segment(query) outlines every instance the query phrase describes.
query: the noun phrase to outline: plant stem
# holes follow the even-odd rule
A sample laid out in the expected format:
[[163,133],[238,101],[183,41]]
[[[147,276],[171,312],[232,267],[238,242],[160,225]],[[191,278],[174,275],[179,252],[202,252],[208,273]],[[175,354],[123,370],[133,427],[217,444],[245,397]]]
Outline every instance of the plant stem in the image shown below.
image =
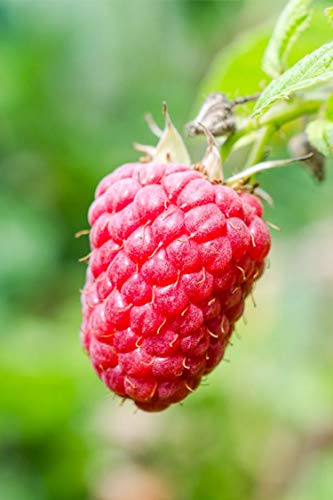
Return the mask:
[[246,163],[246,168],[259,162],[263,159],[265,153],[264,149],[270,137],[275,131],[275,127],[271,124],[263,127],[259,129],[258,133],[251,150]]
[[317,112],[324,103],[323,100],[295,100],[295,102],[289,103],[271,110],[264,114],[262,118],[258,120],[260,126],[268,124],[273,124],[275,127],[277,129],[289,122],[290,122],[304,115],[313,114],[311,113]]
[[249,165],[261,160],[264,147],[271,135],[272,135],[284,125],[292,121],[305,115],[309,115],[317,112],[324,103],[323,100],[304,100],[298,99],[293,102],[284,104],[273,108],[258,119],[250,119],[225,141],[221,149],[222,160],[225,160],[230,154],[235,144],[244,136],[250,133],[263,129],[262,134],[259,134],[259,139],[255,144],[247,164]]

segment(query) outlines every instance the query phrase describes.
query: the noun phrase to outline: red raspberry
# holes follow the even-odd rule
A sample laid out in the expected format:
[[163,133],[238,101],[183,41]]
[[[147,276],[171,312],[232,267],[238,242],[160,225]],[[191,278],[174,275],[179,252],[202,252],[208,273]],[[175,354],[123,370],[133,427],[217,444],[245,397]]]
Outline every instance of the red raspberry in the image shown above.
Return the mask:
[[199,385],[202,376],[210,372],[222,359],[235,323],[243,313],[245,299],[263,270],[263,261],[270,248],[270,235],[262,216],[262,203],[253,195],[238,192],[224,185],[211,183],[198,171],[184,165],[149,163],[125,164],[104,178],[97,187],[95,200],[89,211],[91,253],[86,282],[82,296],[83,309],[82,342],[97,373],[110,390],[123,397],[133,399],[139,408],[149,411],[158,411],[182,400]]

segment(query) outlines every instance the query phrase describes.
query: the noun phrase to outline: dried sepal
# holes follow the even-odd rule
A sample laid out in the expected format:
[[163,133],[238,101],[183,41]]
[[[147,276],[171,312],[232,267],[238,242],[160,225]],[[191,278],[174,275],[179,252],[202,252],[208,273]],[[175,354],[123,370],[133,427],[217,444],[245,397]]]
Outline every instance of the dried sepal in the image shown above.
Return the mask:
[[319,152],[309,141],[305,132],[301,132],[290,139],[288,146],[289,150],[292,155],[305,155],[311,153],[313,155],[308,159],[304,161],[313,176],[319,181],[323,181],[325,178],[325,159],[324,155]]
[[203,158],[200,163],[203,167],[206,174],[209,180],[214,181],[223,181],[223,171],[220,152],[218,147],[212,134],[203,123],[196,124],[199,126],[205,135],[207,140],[207,147]]
[[163,132],[163,130],[158,126],[153,117],[151,113],[146,113],[144,116],[144,118],[149,128],[154,135],[159,138],[162,136]]
[[152,159],[155,154],[157,148],[149,145],[145,145],[137,143],[134,143],[133,145],[134,149],[140,152],[145,154],[147,158]]
[[185,165],[190,165],[191,163],[190,157],[182,138],[170,119],[166,103],[163,103],[163,112],[165,119],[165,127],[161,136],[152,160],[156,162],[166,163],[177,163]]
[[274,206],[274,202],[271,196],[264,190],[258,186],[253,189],[253,194],[254,194],[259,198],[264,201],[269,205],[273,207]]
[[140,160],[145,161],[152,161],[158,163],[176,163],[188,166],[192,163],[191,162],[189,154],[182,138],[170,119],[166,103],[163,103],[163,112],[165,120],[165,126],[163,132],[158,126],[150,114],[145,114],[145,119],[150,129],[159,139],[157,146],[144,145],[136,143],[134,144],[134,148],[139,151],[144,153],[146,156]]
[[261,162],[250,167],[230,177],[226,182],[229,186],[235,187],[239,185],[242,185],[248,181],[252,176],[265,170],[286,166],[291,164],[297,161],[305,161],[310,159],[313,155],[313,152],[303,156],[280,160],[274,160]]

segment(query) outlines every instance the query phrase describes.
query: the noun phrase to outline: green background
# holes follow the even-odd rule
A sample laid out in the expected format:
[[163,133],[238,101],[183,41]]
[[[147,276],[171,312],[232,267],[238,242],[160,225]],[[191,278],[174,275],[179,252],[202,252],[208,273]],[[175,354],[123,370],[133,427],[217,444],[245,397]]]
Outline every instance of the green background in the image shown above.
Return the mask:
[[[274,198],[275,208],[266,210],[268,219],[282,228],[274,234],[269,268],[253,293],[258,307],[247,304],[245,321],[241,320],[227,357],[203,385],[183,403],[160,414],[137,413],[130,401],[121,406],[98,380],[79,344],[80,309],[79,292],[84,280],[85,266],[76,261],[89,251],[87,238],[75,239],[74,232],[87,227],[86,215],[97,181],[115,167],[138,157],[131,143],[154,141],[142,118],[150,110],[161,124],[161,102],[166,99],[175,124],[181,129],[210,90],[226,90],[231,97],[258,89],[267,78],[258,68],[270,25],[281,9],[281,2],[246,1],[62,0],[9,0],[0,2],[0,316],[0,500],[267,500],[328,500],[333,498],[333,172],[329,164],[325,183],[318,185],[301,165],[261,175],[262,185]],[[311,35],[301,37],[291,58],[297,58],[331,38],[331,29],[319,9]],[[286,131],[275,141],[274,156],[283,157]],[[203,142],[188,140],[195,157]],[[222,56],[217,53],[232,44]]]

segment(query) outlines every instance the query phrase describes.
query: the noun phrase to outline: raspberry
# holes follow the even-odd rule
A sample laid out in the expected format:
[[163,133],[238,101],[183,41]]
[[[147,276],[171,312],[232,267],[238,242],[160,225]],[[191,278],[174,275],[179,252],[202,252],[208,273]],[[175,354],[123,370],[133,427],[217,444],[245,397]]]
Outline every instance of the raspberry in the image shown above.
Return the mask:
[[139,408],[148,411],[158,411],[182,400],[197,388],[202,377],[212,371],[222,359],[236,322],[243,313],[245,299],[255,282],[263,273],[264,260],[270,248],[270,235],[262,216],[263,210],[260,200],[252,194],[239,192],[221,183],[211,183],[202,172],[185,165],[152,161],[148,163],[134,163],[121,166],[102,180],[97,188],[95,199],[89,211],[91,253],[85,286],[82,295],[84,321],[81,328],[82,342],[98,375],[110,390],[122,397],[132,399]]

